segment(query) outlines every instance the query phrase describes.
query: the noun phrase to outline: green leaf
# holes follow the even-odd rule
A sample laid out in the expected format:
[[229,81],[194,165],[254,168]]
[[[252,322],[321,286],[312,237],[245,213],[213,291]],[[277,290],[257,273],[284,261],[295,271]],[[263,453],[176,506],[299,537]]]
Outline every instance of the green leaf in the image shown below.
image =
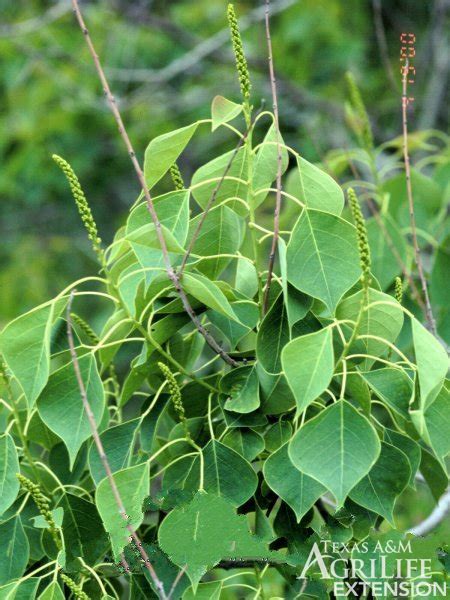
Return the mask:
[[436,339],[418,320],[413,317],[411,319],[413,341],[417,367],[421,398],[420,405],[425,411],[437,396],[444,382],[448,368],[448,357],[444,348]]
[[53,581],[48,585],[40,595],[38,600],[64,600],[65,597],[57,581]]
[[232,350],[237,346],[237,345],[249,332],[255,328],[259,319],[259,310],[257,304],[246,300],[231,303],[231,307],[238,318],[239,322],[230,319],[215,311],[208,311],[208,317],[211,323],[224,334],[229,341]]
[[[210,440],[203,449],[204,467],[204,490],[208,493],[223,497],[229,502],[237,507],[245,503],[255,492],[257,485],[257,475],[251,466],[241,455],[217,440]],[[200,462],[197,456],[194,462],[188,484],[189,489],[198,489]]]
[[51,328],[54,321],[63,309],[65,301],[47,303],[32,310],[14,320],[5,327],[0,335],[0,348],[5,361],[14,376],[18,381],[24,392],[29,408],[31,408],[48,380],[50,364],[50,342]]
[[290,194],[296,197],[308,207],[320,210],[340,216],[344,205],[344,195],[341,188],[332,177],[314,165],[299,156],[297,159],[297,168],[292,169],[289,173],[286,187],[286,191]]
[[[120,322],[125,320],[127,316],[125,310],[119,309],[114,311],[108,319],[103,327],[100,337],[101,340],[108,335],[107,344],[127,338],[134,328],[134,325],[129,319],[119,325]],[[99,360],[103,371],[110,363],[111,363],[122,344],[117,344],[104,348],[100,348],[99,353]],[[113,332],[109,335],[107,334],[114,328]]]
[[281,352],[290,339],[289,328],[286,310],[281,293],[264,318],[262,322],[257,335],[256,350],[257,359],[265,371],[271,374],[277,374],[282,371],[281,356]]
[[317,481],[297,469],[292,462],[289,456],[288,450],[289,444],[286,443],[274,453],[265,461],[263,469],[264,477],[269,487],[285,501],[294,511],[299,523],[302,518],[314,504],[320,496],[326,492],[326,488]]
[[[260,190],[263,190],[271,187],[277,176],[278,168],[278,141],[277,130],[274,124],[272,123],[265,137],[254,158],[253,171],[253,195],[252,197],[253,207],[256,208],[262,203],[269,192],[256,193]],[[289,158],[288,152],[284,146],[284,141],[280,135],[281,167],[281,175],[285,172],[288,166]]]
[[[84,408],[73,364],[70,362],[52,374],[37,403],[40,416],[44,423],[62,439],[68,450],[70,458],[71,469],[82,443],[91,436],[91,430],[88,418]],[[97,368],[96,362],[93,356],[89,354],[81,357],[79,363],[81,374],[86,390],[87,395],[96,423],[100,424],[105,407],[103,386]]]
[[16,476],[20,471],[19,463],[16,448],[12,437],[8,434],[4,434],[0,436],[0,516],[12,505],[16,498],[20,488],[19,482]]
[[409,437],[391,429],[385,427],[384,432],[384,440],[393,446],[394,446],[403,452],[407,457],[410,465],[411,473],[409,484],[413,487],[415,487],[415,476],[420,466],[421,456],[421,450],[419,445]]
[[29,558],[29,546],[27,538],[23,528],[20,516],[14,516],[0,524],[0,586],[22,576],[26,568]]
[[260,405],[259,390],[259,383],[256,370],[256,366],[244,366],[233,369],[222,377],[220,384],[221,391],[228,396],[225,405],[225,409],[240,413],[249,413],[257,409]]
[[242,104],[237,104],[220,95],[216,95],[213,100],[211,106],[212,128],[212,132],[222,125],[232,120],[241,113],[243,108]]
[[144,164],[144,174],[147,185],[150,189],[160,180],[173,164],[189,142],[198,127],[198,123],[194,123],[185,127],[166,133],[155,138],[150,142],[145,151]]
[[397,368],[386,367],[386,368],[369,371],[360,373],[371,389],[377,396],[384,403],[400,416],[405,419],[409,419],[409,408],[414,396],[414,386],[412,380],[405,371]]
[[222,559],[230,559],[238,557],[255,558],[268,558],[272,556],[265,543],[250,533],[245,516],[235,514],[234,508],[225,499],[209,494],[199,492],[189,504],[174,510],[163,520],[158,533],[159,543],[162,549],[179,568],[185,568],[187,574],[192,583],[194,594],[202,576]]
[[227,317],[236,321],[239,321],[230,304],[222,291],[214,282],[199,274],[188,273],[184,273],[182,279],[183,289],[206,306],[213,309]]
[[411,475],[411,468],[407,457],[402,451],[387,443],[382,442],[380,454],[375,464],[370,471],[350,492],[350,498],[358,504],[384,517],[391,525],[395,527],[393,512],[396,500],[409,483]]
[[[126,239],[128,240],[135,254],[143,268],[159,267],[160,263],[159,259],[161,254],[161,246],[155,225],[151,222],[129,233]],[[160,229],[165,240],[167,249],[169,253],[184,254],[184,249],[169,229],[162,225]]]
[[38,587],[41,581],[41,577],[33,577],[26,579],[21,579],[1,587],[0,588],[0,600],[33,600],[36,596]]
[[450,270],[450,237],[448,234],[436,250],[431,276],[430,294],[433,306],[435,305],[448,308],[449,302],[448,277],[448,273]]
[[[363,313],[358,332],[360,336],[370,335],[383,339],[377,340],[369,338],[362,338],[353,345],[349,352],[363,353],[375,356],[379,356],[389,350],[389,346],[384,341],[394,343],[403,327],[403,311],[395,299],[388,295],[373,289],[369,289],[369,306]],[[347,319],[357,321],[364,292],[361,290],[341,301],[336,310],[336,317],[343,320]],[[363,363],[367,369],[374,363],[373,359],[365,359]],[[383,304],[370,305],[379,302],[383,302]]]
[[290,410],[295,406],[295,399],[284,375],[281,373],[274,375],[266,372],[258,362],[257,367],[260,382],[262,405],[263,413],[271,415],[278,415]]
[[264,436],[265,447],[267,451],[271,453],[276,451],[292,437],[292,424],[288,421],[284,421],[280,418],[277,423],[273,423],[265,433]]
[[304,318],[310,309],[313,303],[313,297],[304,294],[288,283],[287,272],[287,247],[285,242],[281,237],[278,242],[278,246],[280,267],[284,300],[286,307],[289,325],[291,329],[296,323]]
[[[192,249],[192,254],[198,257],[214,257],[214,258],[196,261],[195,268],[210,279],[217,279],[232,259],[228,257],[217,255],[230,254],[236,254],[242,244],[242,224],[236,213],[226,206],[217,206],[209,211],[201,226],[200,232]],[[203,218],[203,213],[190,220],[187,243],[190,243],[201,219]]]
[[332,314],[341,297],[356,283],[360,276],[359,254],[357,248],[355,228],[348,222],[335,215],[311,209],[304,208],[292,232],[287,251],[287,270],[289,282],[299,290],[324,302]]
[[[128,523],[136,530],[143,521],[142,505],[149,492],[149,471],[147,462],[116,472],[113,477],[124,505],[125,510],[129,518]],[[110,536],[114,557],[118,558],[123,549],[128,543],[129,532],[126,528],[126,523],[120,514],[107,477],[99,483],[96,492],[96,504],[106,530]]]
[[423,448],[421,448],[422,456],[420,466],[420,471],[424,478],[435,500],[438,501],[444,493],[446,491],[449,481],[447,473],[444,469],[440,461],[435,458],[430,452]]
[[[129,466],[129,462],[133,453],[134,443],[133,443],[136,430],[140,424],[141,420],[137,418],[107,429],[101,433],[100,437],[108,462],[113,473]],[[95,443],[92,443],[89,453],[89,466],[93,480],[96,485],[105,477],[106,473]]]
[[62,531],[65,543],[67,565],[70,567],[71,563],[79,557],[83,558],[87,564],[95,564],[104,554],[109,544],[109,540],[104,528],[99,514],[95,505],[83,498],[69,493],[66,493],[61,496],[58,506],[64,510],[62,525]]
[[380,453],[380,444],[377,434],[367,419],[358,413],[356,409],[345,400],[341,400],[328,407],[300,428],[290,443],[289,452],[292,461],[299,470],[312,477],[324,485],[335,497],[339,508],[343,505],[345,499],[350,491],[370,470],[375,463]]
[[235,284],[234,286],[237,291],[251,299],[253,299],[258,290],[258,275],[253,262],[246,258],[242,257],[236,261],[236,269]]
[[437,397],[427,409],[424,415],[425,426],[424,437],[425,441],[429,444],[437,456],[442,459],[450,453],[450,437],[449,433],[450,415],[450,392],[444,385]]
[[56,435],[45,425],[40,417],[38,410],[34,410],[31,417],[28,422],[27,427],[27,437],[29,441],[34,442],[49,450],[51,450],[55,445],[60,443],[60,438]]
[[245,199],[247,197],[248,159],[246,148],[241,148],[236,155],[234,149],[216,158],[199,168],[192,177],[191,186],[193,197],[202,209],[205,208],[225,173],[232,157],[234,157],[230,167],[216,195],[215,201],[216,207],[224,201],[230,199],[229,206],[241,214],[246,211],[241,202],[231,200],[235,198]]
[[[177,190],[153,198],[153,202],[155,210],[162,225],[173,234],[181,246],[185,244],[187,237],[189,225],[189,190]],[[143,227],[152,223],[152,219],[146,203],[145,202],[138,205],[131,211],[127,221],[126,230],[126,235],[129,235]]]
[[[55,509],[50,511],[53,519],[57,528],[61,527],[63,518],[63,508],[59,507]],[[48,523],[43,515],[40,514],[35,517],[30,519],[35,527],[39,529],[48,529]]]
[[297,415],[301,414],[316,398],[326,390],[333,376],[334,366],[334,356],[332,338],[332,329],[328,327],[314,333],[295,338],[284,347],[281,358],[284,372],[288,382],[296,399],[297,405]]
[[229,431],[223,438],[223,444],[227,446],[241,455],[248,461],[253,461],[264,449],[264,440],[260,434],[251,430],[237,428]]

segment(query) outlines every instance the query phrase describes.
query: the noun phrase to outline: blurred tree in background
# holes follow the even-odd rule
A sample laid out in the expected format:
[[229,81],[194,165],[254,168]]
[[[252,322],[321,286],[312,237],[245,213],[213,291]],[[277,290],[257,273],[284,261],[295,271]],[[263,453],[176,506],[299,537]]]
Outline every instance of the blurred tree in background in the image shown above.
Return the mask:
[[[66,283],[94,268],[91,254],[64,179],[50,158],[54,151],[71,161],[88,195],[106,242],[139,192],[138,187],[114,123],[108,111],[83,40],[73,20],[69,1],[0,0],[0,195],[2,202],[0,261],[1,323],[58,292]],[[448,128],[448,115],[444,95],[448,78],[449,58],[446,46],[446,24],[450,10],[448,0],[272,0],[272,20],[275,66],[278,74],[283,137],[310,160],[319,161],[327,151],[353,144],[345,119],[345,71],[352,70],[368,103],[377,144],[400,134],[401,118],[399,35],[409,31],[416,35],[414,106],[409,128]],[[84,3],[86,15],[136,148],[142,154],[149,140],[163,132],[209,115],[211,99],[218,93],[239,96],[226,24],[226,2],[221,0],[100,0]],[[254,97],[270,101],[270,96],[263,23],[263,2],[243,1],[236,3],[253,77]],[[180,166],[187,178],[209,158],[211,140],[200,136],[192,143],[192,154],[184,156]]]

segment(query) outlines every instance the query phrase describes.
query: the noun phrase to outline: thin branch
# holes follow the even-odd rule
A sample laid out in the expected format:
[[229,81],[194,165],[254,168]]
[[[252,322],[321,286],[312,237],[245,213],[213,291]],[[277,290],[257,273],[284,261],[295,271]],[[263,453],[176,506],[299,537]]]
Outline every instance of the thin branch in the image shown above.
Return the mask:
[[410,529],[408,532],[416,536],[425,536],[436,528],[447,516],[450,512],[450,487],[445,494],[440,499],[437,506],[427,518],[416,526]]
[[264,294],[262,312],[267,312],[268,306],[270,289],[279,235],[279,225],[281,205],[281,197],[282,157],[280,135],[277,90],[273,59],[273,55],[270,28],[269,18],[270,0],[266,0],[265,5],[265,25],[268,54],[268,59],[271,88],[273,104],[274,122],[277,140],[277,164],[276,187],[276,198],[274,214],[274,228],[271,248],[270,252],[266,287]]
[[119,132],[124,142],[146,199],[147,207],[152,219],[160,246],[168,277],[173,284],[186,312],[199,332],[213,351],[217,353],[225,362],[234,367],[239,364],[225,352],[201,323],[194,311],[181,284],[180,280],[171,264],[166,242],[163,234],[162,227],[155,209],[151,195],[145,180],[144,174],[137,158],[125,127],[115,99],[111,92],[108,82],[85,23],[79,7],[78,0],[72,0],[74,12],[87,44],[109,105],[118,126]]
[[432,333],[437,336],[436,325],[429,297],[427,284],[423,268],[422,260],[418,243],[415,216],[411,179],[410,159],[408,149],[408,129],[407,112],[408,104],[407,89],[408,59],[403,69],[402,80],[402,118],[403,140],[403,150],[405,169],[407,194],[408,200],[411,229],[415,258],[425,303],[425,310],[427,322]]
[[[127,514],[117,486],[97,428],[95,418],[87,394],[80,368],[75,346],[72,327],[72,320],[71,311],[75,290],[73,289],[70,295],[66,311],[67,331],[67,335],[71,358],[75,373],[84,409],[88,418],[89,423],[93,439],[106,474],[113,496],[118,508],[119,513],[126,523],[126,528],[135,542],[139,550],[141,556],[153,582],[160,592],[163,599],[166,599],[163,585],[152,566],[148,556],[132,526],[128,521]],[[121,562],[126,571],[131,571],[124,556],[122,554]]]
[[185,573],[186,569],[187,569],[187,565],[184,565],[183,567],[178,573],[174,580],[168,595],[167,600],[171,600],[171,599],[176,588],[179,582]]

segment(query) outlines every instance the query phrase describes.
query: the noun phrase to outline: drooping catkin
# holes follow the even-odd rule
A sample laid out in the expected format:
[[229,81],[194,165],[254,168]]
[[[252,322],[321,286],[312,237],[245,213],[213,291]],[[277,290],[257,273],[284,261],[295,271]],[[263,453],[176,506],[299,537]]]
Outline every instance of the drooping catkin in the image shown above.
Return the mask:
[[90,597],[82,590],[81,586],[77,584],[67,575],[62,573],[60,576],[62,580],[65,584],[71,591],[74,597],[78,600],[90,600]]
[[83,223],[87,231],[89,239],[91,240],[94,250],[101,264],[105,264],[104,252],[101,246],[101,239],[98,235],[97,226],[93,217],[90,207],[76,175],[70,164],[61,157],[53,153],[53,159],[63,172],[67,179],[73,196]]
[[371,127],[369,118],[360,92],[353,75],[351,72],[346,72],[346,79],[348,87],[351,104],[358,120],[357,129],[357,133],[363,146],[368,150],[372,150],[374,145],[372,129]]
[[365,222],[357,196],[353,189],[349,187],[348,192],[348,198],[349,204],[355,224],[357,235],[358,245],[362,275],[361,279],[363,288],[367,290],[371,281],[370,271],[371,267],[371,259],[367,231]]
[[47,523],[51,535],[58,549],[62,548],[61,540],[59,536],[57,527],[50,509],[50,503],[48,498],[43,493],[39,484],[36,484],[21,474],[16,474],[17,477],[22,487],[29,493],[36,505],[40,513]]
[[235,56],[236,64],[241,91],[244,101],[244,105],[249,109],[250,94],[251,86],[247,61],[244,54],[243,45],[235,12],[234,5],[230,3],[228,5],[227,14],[233,48]]
[[184,181],[183,180],[182,175],[178,166],[175,162],[170,168],[169,172],[172,179],[173,185],[174,183],[175,190],[181,190],[185,189]]
[[185,411],[183,404],[181,391],[175,377],[167,365],[159,361],[158,366],[162,372],[167,382],[169,391],[174,408],[180,422],[182,424],[185,431],[186,439],[190,440],[191,436],[188,427]]
[[401,304],[403,299],[403,286],[401,278],[397,276],[395,279],[395,285],[394,294],[395,298],[399,304]]

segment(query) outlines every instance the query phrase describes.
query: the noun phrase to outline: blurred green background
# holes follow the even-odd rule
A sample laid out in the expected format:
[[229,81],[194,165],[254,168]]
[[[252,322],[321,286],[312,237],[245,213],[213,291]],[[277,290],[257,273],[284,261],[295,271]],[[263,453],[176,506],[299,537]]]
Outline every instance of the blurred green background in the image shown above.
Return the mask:
[[[138,193],[138,185],[113,120],[105,104],[88,52],[70,9],[70,1],[0,0],[0,196],[2,201],[0,260],[0,324],[60,291],[69,281],[97,269],[64,178],[50,157],[54,151],[69,160],[80,177],[104,238],[108,242]],[[345,86],[343,76],[347,68],[353,71],[366,99],[378,144],[400,134],[400,33],[409,32],[416,34],[416,80],[414,84],[415,105],[410,117],[410,128],[448,128],[448,115],[444,95],[449,61],[443,57],[448,0],[272,0],[272,25],[275,65],[279,82],[281,124],[284,138],[310,160],[319,161],[324,152],[353,144],[344,117]],[[221,0],[104,0],[83,3],[85,15],[137,151],[141,156],[150,139],[163,132],[209,116],[211,99],[218,93],[238,101],[239,93],[226,26],[226,2]],[[263,98],[270,105],[262,2],[236,1],[253,80],[255,105]],[[220,135],[196,138],[181,162],[186,177],[209,158],[211,144],[222,144]]]

